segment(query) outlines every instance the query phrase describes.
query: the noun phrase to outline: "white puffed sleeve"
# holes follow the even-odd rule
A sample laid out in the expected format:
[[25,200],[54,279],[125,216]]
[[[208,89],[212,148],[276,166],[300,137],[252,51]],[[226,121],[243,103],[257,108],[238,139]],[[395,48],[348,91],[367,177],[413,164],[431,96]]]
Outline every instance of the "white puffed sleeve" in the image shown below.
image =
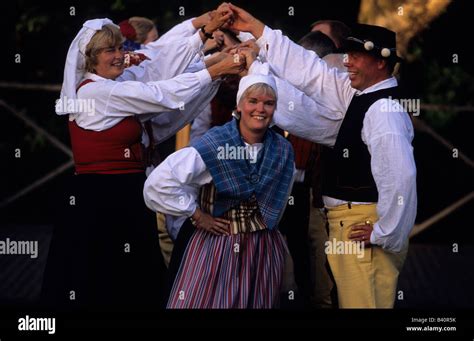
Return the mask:
[[152,210],[175,216],[183,216],[190,217],[196,209],[197,205],[197,199],[200,187],[211,182],[212,178],[205,164],[197,150],[191,146],[180,150],[170,155],[158,166],[153,171],[146,180],[144,187],[144,197],[146,205]]

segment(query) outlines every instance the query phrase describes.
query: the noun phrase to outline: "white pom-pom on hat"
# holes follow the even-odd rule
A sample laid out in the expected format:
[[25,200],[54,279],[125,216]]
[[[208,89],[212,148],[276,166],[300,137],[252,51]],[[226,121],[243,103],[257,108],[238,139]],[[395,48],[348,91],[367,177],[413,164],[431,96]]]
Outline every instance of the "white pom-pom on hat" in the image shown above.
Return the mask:
[[366,41],[364,44],[364,48],[368,51],[372,50],[374,47],[374,43],[371,41]]
[[386,48],[383,48],[381,51],[381,55],[386,58],[390,56],[391,54],[391,53],[390,49]]

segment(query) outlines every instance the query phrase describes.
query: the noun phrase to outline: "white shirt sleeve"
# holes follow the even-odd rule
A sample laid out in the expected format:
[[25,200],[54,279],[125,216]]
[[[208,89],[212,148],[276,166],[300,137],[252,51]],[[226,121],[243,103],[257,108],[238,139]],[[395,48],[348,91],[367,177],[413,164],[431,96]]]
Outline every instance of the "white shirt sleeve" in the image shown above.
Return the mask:
[[[212,177],[200,155],[196,149],[192,147],[186,147],[172,154],[156,167],[146,180],[143,192],[145,204],[152,210],[156,212],[161,212],[167,215],[167,228],[173,239],[175,239],[181,226],[184,221],[183,217],[190,217],[195,211],[198,206],[198,198],[200,187],[207,184],[211,183]],[[288,190],[287,197],[290,195],[296,170],[293,165],[293,178]],[[279,220],[280,220],[284,210],[280,212]],[[262,145],[257,148],[259,150],[264,146]]]
[[169,43],[173,41],[183,39],[183,37],[187,37],[191,36],[197,32],[197,29],[193,27],[192,21],[196,18],[191,18],[175,26],[165,33],[159,37],[159,39],[146,45],[146,47],[152,49],[157,46],[161,46]]
[[[277,106],[273,118],[273,123],[291,134],[305,139],[314,142],[329,146],[333,146],[344,117],[344,113],[328,109],[318,103],[286,81],[276,76],[274,76],[276,82],[278,94]],[[249,74],[256,74],[263,73],[259,70],[266,68],[264,64],[258,61],[254,61],[249,69]]]
[[198,56],[197,54],[188,66],[184,71],[184,73],[194,73],[207,68],[204,61]]
[[[178,110],[162,113],[158,115],[154,114],[146,115],[141,115],[138,117],[143,118],[142,122],[147,120],[151,120],[151,125],[154,143],[158,144],[175,134],[186,125],[195,119],[198,115],[209,107],[209,103],[215,96],[221,83],[221,80],[216,80],[209,85],[202,89],[198,96]],[[200,60],[195,63],[193,63],[184,71],[189,72],[196,72],[206,68],[203,62]]]
[[347,72],[341,72],[335,68],[330,68],[325,61],[318,57],[316,53],[306,49],[294,43],[279,30],[273,30],[266,26],[262,36],[257,40],[257,44],[260,48],[265,50],[265,56],[270,65],[273,72],[279,77],[287,81],[317,102],[332,110],[345,113],[356,90],[351,87],[349,78]]
[[197,207],[197,201],[200,187],[211,182],[212,178],[205,164],[197,150],[191,147],[186,147],[170,155],[158,166],[152,172],[147,179],[144,186],[144,197],[147,207],[156,212],[160,212],[174,216],[184,216],[189,217],[193,214]]
[[171,79],[145,83],[133,81],[118,82],[111,80],[103,80],[89,83],[78,90],[78,98],[85,100],[93,100],[95,110],[91,113],[83,113],[73,116],[78,125],[85,129],[100,131],[111,127],[118,123],[117,119],[137,114],[158,113],[168,112],[177,109],[184,109],[186,105],[199,95],[202,89],[211,83],[211,77],[206,69],[198,72],[182,74]]
[[310,98],[287,82],[279,78],[275,77],[278,90],[278,98],[277,107],[273,118],[275,123],[281,128],[296,136],[303,138],[307,140],[331,147],[334,146],[338,133],[344,117],[343,113],[330,110],[316,103]]
[[252,39],[256,40],[254,36],[251,33],[247,32],[239,32],[238,36],[237,34],[238,39],[242,42],[245,42]]
[[191,127],[190,136],[190,143],[194,142],[206,133],[211,127],[212,115],[211,106],[209,103],[205,108],[195,119]]
[[362,137],[371,155],[371,169],[378,191],[377,213],[380,219],[375,223],[370,242],[390,251],[399,252],[405,244],[414,225],[417,208],[416,175],[416,169],[411,142],[414,136],[412,124],[407,113],[400,106],[398,111],[387,112],[382,109],[389,99],[381,99],[371,106],[365,116],[362,132]]
[[190,122],[209,105],[210,102],[217,92],[221,81],[216,81],[201,90],[198,96],[192,100],[182,108],[184,110],[177,110],[170,112],[166,112],[158,115],[154,115],[151,121],[151,125],[153,133],[154,141],[157,144],[169,138]]
[[141,52],[148,56],[151,60],[144,61],[139,65],[130,67],[124,70],[123,74],[115,80],[120,82],[132,80],[137,81],[146,82],[169,79],[183,73],[199,52],[203,45],[201,37],[197,33],[189,37],[178,39],[165,44],[158,41],[153,43],[155,47],[137,51],[135,52]]

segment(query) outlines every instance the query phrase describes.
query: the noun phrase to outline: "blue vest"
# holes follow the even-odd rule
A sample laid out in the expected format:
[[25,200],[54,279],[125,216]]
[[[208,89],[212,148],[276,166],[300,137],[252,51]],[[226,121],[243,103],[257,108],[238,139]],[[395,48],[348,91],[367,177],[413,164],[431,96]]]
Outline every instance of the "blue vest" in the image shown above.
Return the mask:
[[[286,204],[293,175],[294,161],[294,154],[290,143],[272,130],[268,128],[263,140],[264,145],[256,160],[248,157],[242,157],[242,153],[237,152],[245,149],[245,145],[241,137],[238,125],[239,121],[234,119],[223,126],[213,128],[192,145],[199,153],[211,175],[216,189],[216,198],[212,215],[219,216],[233,207],[255,195],[263,218],[268,229],[276,228],[280,215]],[[234,154],[223,155],[224,151],[232,150],[232,147],[239,147]]]

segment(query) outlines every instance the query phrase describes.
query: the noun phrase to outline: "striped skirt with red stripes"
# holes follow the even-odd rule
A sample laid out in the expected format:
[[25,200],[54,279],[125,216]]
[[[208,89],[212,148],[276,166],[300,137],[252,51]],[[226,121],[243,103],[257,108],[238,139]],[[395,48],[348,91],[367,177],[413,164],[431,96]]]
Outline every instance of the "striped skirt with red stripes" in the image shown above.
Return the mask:
[[190,309],[265,308],[274,308],[278,306],[283,273],[285,256],[288,251],[285,240],[278,230],[262,230],[249,233],[232,234],[228,236],[217,236],[198,228],[191,238],[186,249],[169,297],[167,308]]

